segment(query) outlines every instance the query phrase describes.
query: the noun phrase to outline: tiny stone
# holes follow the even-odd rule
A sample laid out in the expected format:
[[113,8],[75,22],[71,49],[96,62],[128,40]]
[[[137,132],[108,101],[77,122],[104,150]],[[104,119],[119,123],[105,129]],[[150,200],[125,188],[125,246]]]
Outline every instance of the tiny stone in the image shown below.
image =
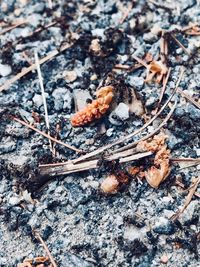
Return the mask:
[[146,104],[147,109],[148,108],[152,108],[154,106],[158,99],[157,98],[155,95],[152,95],[147,99]]
[[5,77],[11,74],[12,70],[10,66],[8,65],[6,65],[0,64],[0,75],[4,77]]
[[180,55],[183,53],[183,49],[182,48],[178,48],[177,50],[176,48],[176,52],[179,56]]
[[172,222],[169,220],[163,217],[160,217],[156,222],[154,227],[153,230],[154,232],[159,234],[170,235],[174,233],[175,232],[175,228]]
[[162,262],[160,263],[166,264],[168,261],[168,256],[164,254],[163,256],[162,254],[160,261]]
[[109,128],[106,132],[106,134],[108,137],[112,136],[114,128],[113,130],[113,128]]
[[115,110],[115,114],[122,120],[125,120],[129,118],[129,107],[125,104],[121,102],[116,108]]
[[129,80],[129,83],[130,85],[140,89],[142,89],[142,88],[144,84],[144,78],[143,77],[131,76]]
[[42,106],[43,102],[42,95],[36,94],[35,94],[33,98],[33,100],[34,104],[38,107]]
[[97,79],[97,75],[95,74],[91,76],[90,79],[92,81],[93,81]]
[[156,25],[155,23],[151,29],[151,33],[155,35],[157,35],[162,31],[161,27],[157,24]]
[[77,79],[77,75],[76,71],[66,71],[63,73],[64,79],[68,82],[73,82]]
[[18,196],[12,196],[14,197],[10,197],[10,200],[9,198],[8,202],[11,206],[15,206],[19,204],[21,200]]

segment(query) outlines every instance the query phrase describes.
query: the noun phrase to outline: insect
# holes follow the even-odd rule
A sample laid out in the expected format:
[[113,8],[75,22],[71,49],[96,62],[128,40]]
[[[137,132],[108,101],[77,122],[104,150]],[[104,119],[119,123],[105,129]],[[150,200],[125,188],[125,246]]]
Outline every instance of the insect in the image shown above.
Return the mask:
[[84,108],[72,116],[71,121],[72,126],[77,127],[85,125],[93,121],[102,117],[106,112],[109,108],[114,95],[113,92],[113,86],[104,86],[106,87],[101,87],[96,93],[97,99],[92,101],[93,102],[89,104]]

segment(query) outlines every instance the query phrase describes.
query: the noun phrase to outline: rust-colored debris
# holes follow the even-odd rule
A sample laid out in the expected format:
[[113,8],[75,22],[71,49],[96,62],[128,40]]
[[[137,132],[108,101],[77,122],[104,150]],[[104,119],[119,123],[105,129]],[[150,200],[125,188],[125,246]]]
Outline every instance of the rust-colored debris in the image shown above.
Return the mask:
[[[38,267],[49,266],[49,267],[51,266],[50,263],[49,257],[41,256],[39,257],[38,257],[31,259],[25,259],[23,262],[23,263],[18,264],[17,267]],[[46,265],[47,264],[49,265]]]
[[93,102],[89,104],[83,109],[78,112],[72,116],[71,121],[72,126],[76,127],[85,125],[93,121],[102,117],[106,112],[109,108],[114,95],[113,92],[113,86],[107,86],[100,88],[96,93],[97,99],[93,101]]

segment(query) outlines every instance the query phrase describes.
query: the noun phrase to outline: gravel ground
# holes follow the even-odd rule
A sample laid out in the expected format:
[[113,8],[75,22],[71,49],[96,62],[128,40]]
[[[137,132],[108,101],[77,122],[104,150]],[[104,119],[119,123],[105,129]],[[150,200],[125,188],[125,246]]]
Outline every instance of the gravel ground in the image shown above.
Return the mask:
[[[36,125],[38,129],[45,131],[44,110],[37,72],[34,70],[12,84],[0,93],[0,114],[1,118],[0,131],[1,140],[0,147],[0,266],[16,266],[26,258],[35,258],[46,253],[34,236],[33,231],[38,231],[50,250],[59,267],[114,266],[164,266],[193,267],[198,266],[199,242],[199,205],[198,196],[194,196],[184,213],[175,221],[169,220],[184,203],[188,193],[176,185],[175,180],[181,181],[186,189],[190,187],[191,181],[199,175],[200,165],[190,166],[186,163],[173,164],[171,172],[166,181],[157,189],[153,189],[146,182],[133,179],[115,194],[106,195],[101,192],[100,185],[108,174],[105,166],[95,170],[55,177],[43,186],[44,180],[36,185],[31,177],[38,177],[38,165],[76,158],[76,153],[60,145],[56,146],[57,156],[53,158],[49,146],[49,141],[33,131],[12,120],[8,114],[12,114]],[[40,59],[67,44],[68,48],[41,66],[49,116],[51,134],[55,136],[57,124],[61,129],[58,137],[64,142],[86,151],[92,151],[140,128],[147,118],[151,117],[157,105],[161,91],[161,85],[154,83],[145,83],[146,70],[142,68],[131,71],[113,69],[116,64],[132,66],[135,62],[134,57],[144,58],[149,52],[157,61],[160,49],[160,37],[157,33],[159,28],[170,31],[175,29],[174,34],[187,50],[189,54],[174,41],[169,40],[168,64],[172,70],[161,105],[169,98],[180,74],[180,66],[185,66],[184,76],[179,87],[199,103],[200,65],[199,51],[200,37],[182,34],[179,30],[191,22],[200,23],[200,4],[197,0],[179,1],[137,1],[91,0],[53,1],[53,9],[49,9],[49,1],[9,0],[0,2],[0,86],[34,62],[34,52],[36,48]],[[200,110],[184,97],[177,95],[177,107],[164,129],[169,138],[167,142],[172,157],[183,157],[196,158],[200,157]],[[71,115],[88,101],[95,98],[96,87],[112,72],[112,79],[118,82],[118,90],[114,105],[104,118],[85,127],[73,128],[70,123]],[[139,103],[135,111],[133,103],[133,112],[127,112],[127,93],[125,88],[134,88]],[[166,111],[147,128],[145,134],[152,132],[166,115]],[[22,20],[24,23],[8,31],[4,30]],[[27,191],[37,201],[33,204]],[[142,137],[144,133],[138,136],[134,140]]]

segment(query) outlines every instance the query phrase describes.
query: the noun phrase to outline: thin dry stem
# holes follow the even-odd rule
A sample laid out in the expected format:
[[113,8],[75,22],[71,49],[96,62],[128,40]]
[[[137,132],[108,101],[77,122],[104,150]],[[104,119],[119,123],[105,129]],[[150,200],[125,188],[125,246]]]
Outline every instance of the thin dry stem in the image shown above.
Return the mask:
[[[177,181],[175,182],[177,186],[181,187],[182,189],[186,189],[185,188],[184,184],[179,181]],[[194,195],[199,198],[200,198],[200,194],[197,192],[195,192]]]
[[184,205],[176,214],[171,217],[171,220],[176,220],[184,211],[188,206],[189,205],[196,190],[200,182],[200,177],[198,178],[197,178],[196,182],[193,184],[189,191],[188,196],[187,194],[186,200]]
[[[48,131],[48,135],[49,133],[50,126],[49,123],[48,112],[46,100],[44,87],[43,82],[42,74],[41,72],[39,60],[38,55],[36,49],[34,53],[35,58],[35,62],[37,70],[39,81],[40,86],[41,90],[43,103],[45,115],[45,119],[46,127]],[[49,138],[49,143],[51,152],[53,153],[52,148],[52,142]]]
[[2,35],[20,26],[29,22],[25,20],[20,22],[19,22],[14,25],[11,26],[5,29],[0,32],[0,35]]
[[174,40],[185,52],[186,53],[190,56],[191,52],[177,39],[173,34],[170,34],[171,36]]
[[171,71],[171,66],[168,70],[167,75],[164,81],[163,85],[159,99],[158,105],[156,111],[157,113],[157,111],[160,106],[160,104],[163,98],[166,88],[169,78]]
[[112,152],[114,153],[121,152],[127,149],[129,149],[136,146],[139,142],[143,141],[148,139],[154,135],[165,125],[172,115],[176,107],[177,103],[175,101],[175,103],[172,107],[170,111],[166,117],[163,121],[155,130],[150,133],[146,135],[142,138],[130,144],[118,149]]
[[178,89],[178,93],[179,93],[194,105],[199,109],[200,109],[200,104],[187,94],[179,88]]
[[35,237],[38,239],[44,248],[53,266],[53,267],[57,267],[57,265],[52,255],[44,241],[41,236],[38,232],[34,232]]
[[198,163],[199,162],[200,164],[200,158],[170,158],[170,161],[177,162],[197,162]]
[[[36,64],[34,63],[29,67],[24,69],[19,73],[9,80],[8,80],[1,86],[0,87],[0,92],[9,88],[10,85],[17,81],[24,76],[30,72],[36,69]],[[39,63],[40,65],[52,59],[59,54],[68,48],[71,45],[67,44],[58,51],[59,50],[55,50],[51,52],[51,53],[40,60],[39,59]]]
[[148,69],[148,66],[145,61],[141,59],[134,55],[131,56],[139,63],[143,66]]
[[15,117],[12,117],[12,119],[29,128],[43,136],[53,141],[70,149],[79,153],[82,153],[83,151],[76,148],[70,145],[63,143],[63,142],[52,137],[50,135],[43,132],[31,125]]

